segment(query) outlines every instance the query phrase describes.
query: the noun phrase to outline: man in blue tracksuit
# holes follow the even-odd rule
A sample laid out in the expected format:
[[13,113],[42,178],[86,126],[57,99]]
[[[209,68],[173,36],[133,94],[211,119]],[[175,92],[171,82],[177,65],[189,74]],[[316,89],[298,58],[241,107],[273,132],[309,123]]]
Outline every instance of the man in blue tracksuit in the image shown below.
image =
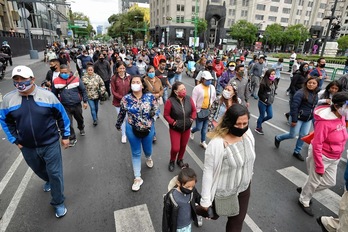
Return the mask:
[[[61,143],[64,148],[68,148],[70,131],[70,121],[63,106],[54,95],[54,94],[34,84],[35,78],[31,69],[25,66],[16,66],[12,72],[12,78],[16,90],[10,92],[4,96],[2,104],[0,108],[0,123],[10,142],[17,145],[21,151],[25,160],[34,173],[46,182],[43,186],[43,190],[47,192],[51,191],[52,198],[51,203],[55,209],[55,214],[58,219],[66,214],[67,210],[64,204],[64,185],[61,150],[59,140],[61,134],[62,139]],[[58,126],[60,130],[60,136],[58,130]]]

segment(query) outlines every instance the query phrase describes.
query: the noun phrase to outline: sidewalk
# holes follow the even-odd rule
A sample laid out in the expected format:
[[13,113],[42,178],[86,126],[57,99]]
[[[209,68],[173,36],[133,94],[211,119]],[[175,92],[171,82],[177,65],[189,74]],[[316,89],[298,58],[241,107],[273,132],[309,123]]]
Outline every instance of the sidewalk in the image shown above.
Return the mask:
[[18,66],[19,65],[29,66],[36,63],[44,61],[43,60],[44,56],[44,52],[42,51],[38,53],[39,55],[39,59],[30,59],[30,55],[29,54],[27,55],[15,57],[12,58],[13,64],[13,66],[7,66],[6,73],[7,74],[11,73],[14,67]]

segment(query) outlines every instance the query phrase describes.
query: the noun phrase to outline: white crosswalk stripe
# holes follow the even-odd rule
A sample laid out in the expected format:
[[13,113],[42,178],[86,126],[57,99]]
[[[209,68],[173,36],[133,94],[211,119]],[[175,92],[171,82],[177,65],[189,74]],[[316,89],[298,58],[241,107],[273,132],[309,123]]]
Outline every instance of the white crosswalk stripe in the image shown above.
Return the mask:
[[[341,197],[337,194],[329,189],[328,189],[321,191],[314,194],[312,197],[318,201],[327,208],[337,215],[338,215],[339,208],[339,204]],[[307,175],[295,167],[291,166],[289,167],[277,170],[278,174],[279,173],[286,178],[295,185],[299,187],[302,187],[305,182],[307,178]],[[294,191],[296,191],[295,189],[294,187]]]

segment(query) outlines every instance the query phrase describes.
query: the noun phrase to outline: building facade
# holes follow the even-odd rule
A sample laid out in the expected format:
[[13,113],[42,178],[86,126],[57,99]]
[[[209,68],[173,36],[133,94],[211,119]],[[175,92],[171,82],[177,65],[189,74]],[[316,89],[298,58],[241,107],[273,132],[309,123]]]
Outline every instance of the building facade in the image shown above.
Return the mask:
[[149,0],[122,0],[120,1],[121,7],[121,13],[124,13],[128,11],[131,6],[137,3],[142,3],[149,4]]
[[[334,0],[235,0],[198,0],[194,1],[176,0],[150,0],[150,13],[151,17],[150,26],[150,30],[153,41],[157,43],[163,42],[166,44],[188,44],[189,38],[193,36],[194,28],[194,17],[197,12],[197,18],[204,18],[208,23],[208,30],[200,35],[200,41],[204,42],[205,46],[217,45],[221,43],[221,39],[228,38],[230,27],[239,20],[246,20],[256,25],[261,33],[265,30],[267,26],[272,24],[277,23],[285,28],[291,25],[302,24],[309,29],[313,26],[326,28],[328,24],[328,20],[323,20],[333,5]],[[342,26],[341,35],[348,30],[348,1],[344,0],[338,0],[337,12],[342,18]],[[199,7],[195,13],[196,4]]]

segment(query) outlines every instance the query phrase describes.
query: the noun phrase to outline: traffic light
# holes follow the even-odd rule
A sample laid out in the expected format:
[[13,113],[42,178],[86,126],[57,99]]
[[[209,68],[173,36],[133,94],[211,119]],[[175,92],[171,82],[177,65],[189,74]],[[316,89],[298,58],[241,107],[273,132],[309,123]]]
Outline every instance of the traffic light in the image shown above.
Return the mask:
[[335,39],[337,35],[341,28],[340,23],[339,21],[336,25],[335,23],[330,30],[331,30],[330,38],[333,40]]
[[172,19],[172,17],[166,17],[167,22],[168,21],[171,21]]

